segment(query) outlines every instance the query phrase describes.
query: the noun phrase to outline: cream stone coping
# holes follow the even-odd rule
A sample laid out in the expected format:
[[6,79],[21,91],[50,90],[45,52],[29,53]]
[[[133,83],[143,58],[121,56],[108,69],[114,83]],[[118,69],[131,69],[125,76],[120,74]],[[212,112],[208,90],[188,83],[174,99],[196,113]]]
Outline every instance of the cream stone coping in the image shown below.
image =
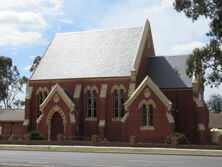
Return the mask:
[[198,131],[205,131],[206,129],[203,123],[198,123]]
[[114,121],[118,122],[122,121],[122,118],[120,117],[119,117],[112,118],[112,121]]
[[198,75],[196,76],[193,72],[192,81],[192,87],[194,95],[193,98],[194,103],[195,101],[196,106],[200,108],[204,107],[205,102],[203,96],[203,91],[200,91],[200,90],[199,86],[200,88],[199,81],[199,77]]
[[53,96],[56,92],[57,92],[67,105],[70,109],[72,111],[74,111],[75,107],[75,104],[74,104],[63,90],[59,84],[57,83],[54,87],[50,92],[49,94],[43,102],[39,107],[40,107],[40,110],[42,113],[45,107],[48,103],[49,101]]
[[121,120],[122,123],[125,123],[129,116],[129,112],[126,112]]
[[37,120],[36,122],[38,125],[43,118],[44,116],[44,114],[42,113]]
[[105,127],[106,123],[106,121],[104,120],[100,120],[99,123],[99,127]]
[[23,123],[23,126],[28,126],[30,121],[28,120],[30,119],[25,119]]
[[128,97],[130,97],[135,90],[135,85],[136,87],[135,83],[130,83],[129,86],[128,93]]
[[89,86],[89,85],[85,87],[84,92],[85,93],[89,90],[91,93],[94,89],[96,92],[97,93],[99,93],[99,91],[96,85]]
[[196,104],[196,106],[200,108],[204,107],[204,100],[200,100],[200,99],[194,97],[193,100]]
[[86,116],[85,121],[97,121],[98,120],[97,117],[87,117]]
[[175,123],[174,119],[171,113],[172,112],[166,112],[166,116],[169,123]]
[[80,94],[82,89],[82,85],[81,84],[77,84],[75,87],[75,89],[74,93],[73,98],[80,98]]
[[125,94],[127,92],[126,87],[122,84],[118,85],[116,84],[114,85],[113,85],[111,89],[111,93],[113,93],[116,89],[118,91],[123,90]]
[[74,124],[75,122],[76,124],[76,121],[74,113],[70,113],[70,122]]
[[146,106],[152,105],[153,109],[154,108],[155,110],[156,106],[155,102],[151,99],[145,100],[147,99],[142,99],[139,104],[138,109],[140,109],[143,105],[147,105]]
[[167,108],[167,110],[171,110],[172,106],[172,105],[171,101],[167,98],[157,86],[149,77],[150,76],[146,76],[144,79],[133,93],[125,103],[124,106],[125,106],[125,110],[127,110],[127,109],[130,105],[140,93],[145,87],[145,86],[149,86],[150,90],[151,88],[152,90],[159,98]]
[[100,94],[100,98],[106,98],[108,86],[107,84],[102,84]]
[[[147,39],[150,44],[150,46],[152,46],[154,45],[150,43],[153,43],[152,38],[151,30],[149,21],[147,20],[149,19],[146,19],[143,29],[140,39],[140,40],[137,51],[136,56],[134,60],[133,66],[131,71],[131,75],[137,75],[139,67],[142,57],[144,49]],[[154,54],[153,56],[155,56]],[[154,51],[154,48],[153,49]]]
[[65,128],[67,121],[66,122],[66,117],[63,111],[60,107],[56,105],[56,106],[53,107],[49,112],[46,119],[46,125],[51,125],[51,121],[54,114],[57,112],[59,113],[62,119],[62,123]]
[[33,91],[33,87],[29,87],[28,83],[26,89],[26,94],[25,99],[31,99],[32,93]]
[[154,126],[140,126],[140,130],[148,131],[153,130],[155,130]]
[[39,94],[41,92],[47,92],[45,93],[49,94],[49,91],[47,87],[40,87],[36,90],[36,94]]

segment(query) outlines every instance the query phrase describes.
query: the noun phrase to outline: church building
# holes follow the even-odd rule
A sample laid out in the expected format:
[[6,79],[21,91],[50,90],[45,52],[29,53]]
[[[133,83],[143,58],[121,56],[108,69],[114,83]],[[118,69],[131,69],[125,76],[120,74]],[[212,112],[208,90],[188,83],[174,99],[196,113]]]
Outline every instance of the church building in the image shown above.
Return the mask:
[[130,136],[135,136],[137,141],[146,142],[164,142],[169,135],[175,132],[179,132],[185,134],[191,142],[197,143],[206,141],[209,135],[208,118],[209,117],[206,105],[203,99],[203,93],[200,88],[198,77],[189,78],[185,71],[187,56],[156,56],[155,53],[150,25],[147,19],[143,27],[103,30],[86,31],[82,32],[60,33],[55,35],[48,47],[39,64],[33,73],[27,86],[25,101],[25,116],[23,125],[26,132],[33,130],[37,130],[41,132],[46,140],[56,140],[58,134],[62,134],[66,140],[85,139],[89,139],[93,135],[98,135],[100,140],[117,141],[129,141]]

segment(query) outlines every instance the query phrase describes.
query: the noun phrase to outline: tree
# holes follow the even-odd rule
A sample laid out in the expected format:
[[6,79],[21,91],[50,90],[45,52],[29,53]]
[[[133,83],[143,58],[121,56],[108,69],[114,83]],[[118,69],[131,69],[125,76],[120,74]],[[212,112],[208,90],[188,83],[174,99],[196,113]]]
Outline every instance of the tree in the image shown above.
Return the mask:
[[13,107],[13,103],[17,100],[16,97],[18,94],[18,93],[22,91],[22,88],[23,84],[27,82],[27,78],[25,77],[20,77],[20,74],[16,66],[13,66],[11,58],[2,56],[0,56],[0,102],[2,102],[5,108],[11,108]]
[[222,50],[221,52],[222,44],[222,0],[174,0],[174,8],[179,12],[184,12],[186,16],[194,21],[198,20],[199,17],[203,16],[210,20],[209,26],[210,30],[206,35],[209,37],[210,41],[205,47],[201,48],[196,48],[190,56],[187,62],[187,67],[186,71],[190,78],[193,74],[201,76],[201,80],[202,84],[206,83],[208,85],[217,87],[221,84],[222,80]]
[[17,99],[19,100],[17,100],[13,102],[13,106],[15,106],[15,108],[23,108],[25,105],[25,101],[23,100]]
[[36,69],[38,65],[41,60],[41,56],[36,56],[31,67],[30,68],[30,72],[32,72]]
[[222,113],[222,96],[218,94],[213,94],[210,98],[208,102],[209,112],[214,113]]

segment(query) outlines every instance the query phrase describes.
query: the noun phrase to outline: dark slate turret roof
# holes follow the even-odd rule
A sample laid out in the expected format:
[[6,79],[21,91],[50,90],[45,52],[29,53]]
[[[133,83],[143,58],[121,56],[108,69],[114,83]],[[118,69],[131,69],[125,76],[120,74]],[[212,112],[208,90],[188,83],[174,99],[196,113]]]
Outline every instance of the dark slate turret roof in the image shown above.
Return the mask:
[[135,28],[117,29],[79,32],[67,33],[56,34],[43,57],[39,65],[33,74],[31,80],[65,79],[78,78],[85,78],[108,77],[117,77],[130,76],[130,72],[133,66],[135,56],[139,47],[141,35],[142,35],[143,27],[139,27]]
[[153,57],[149,57],[148,63],[147,66],[146,73],[153,81],[159,88],[188,88],[192,87],[192,79],[187,75],[185,71],[186,63],[188,56],[157,56]]

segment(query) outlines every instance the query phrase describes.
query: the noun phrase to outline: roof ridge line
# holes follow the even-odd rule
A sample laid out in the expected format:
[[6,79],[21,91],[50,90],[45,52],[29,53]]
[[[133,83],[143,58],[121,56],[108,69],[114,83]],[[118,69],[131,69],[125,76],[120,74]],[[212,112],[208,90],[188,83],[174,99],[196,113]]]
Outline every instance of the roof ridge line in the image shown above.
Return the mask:
[[123,28],[125,27],[121,28],[112,28],[108,29],[110,28],[105,29],[101,29],[89,30],[80,31],[70,32],[56,33],[54,34],[56,35],[60,35],[75,34],[89,32],[96,32],[107,31],[118,30],[133,29],[139,28],[143,28],[143,26],[138,26],[136,27],[130,27],[126,28],[128,27]]

